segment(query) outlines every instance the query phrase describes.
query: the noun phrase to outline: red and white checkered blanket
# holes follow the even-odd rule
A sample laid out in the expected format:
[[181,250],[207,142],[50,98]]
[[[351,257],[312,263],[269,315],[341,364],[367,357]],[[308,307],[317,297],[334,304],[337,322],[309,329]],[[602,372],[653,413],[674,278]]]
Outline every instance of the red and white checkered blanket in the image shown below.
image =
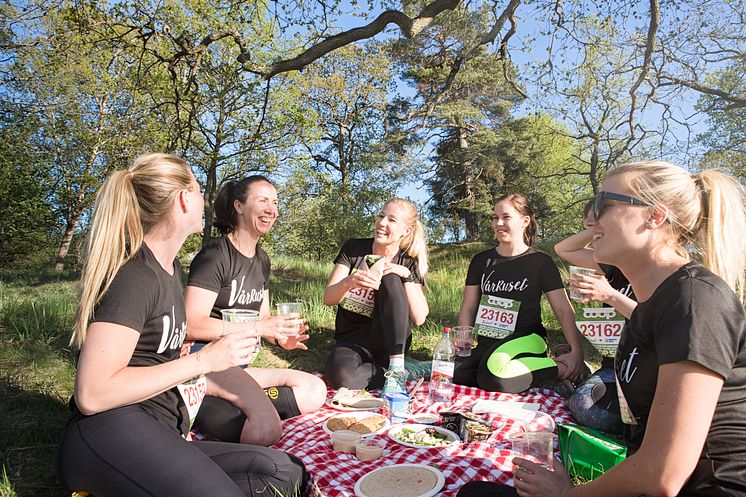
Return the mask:
[[[510,433],[527,430],[532,431],[542,429],[546,426],[526,426],[524,422],[506,415],[483,414],[479,416],[490,421],[495,431],[488,441],[454,445],[442,448],[423,449],[406,447],[390,439],[386,433],[377,436],[387,441],[382,458],[367,462],[359,461],[354,454],[337,452],[332,449],[330,436],[323,431],[323,423],[329,418],[341,412],[329,407],[324,407],[314,412],[283,421],[283,439],[273,447],[298,456],[306,466],[313,479],[313,493],[319,497],[353,497],[356,480],[367,473],[382,466],[406,463],[420,463],[438,468],[445,475],[445,485],[440,496],[453,497],[465,483],[474,480],[496,481],[512,485],[513,452],[507,438]],[[522,394],[510,394],[486,392],[476,388],[456,386],[453,403],[437,406],[439,410],[459,410],[470,411],[475,402],[484,399],[504,401],[537,403],[541,412],[551,415],[556,423],[572,421],[564,399],[551,390],[531,389]],[[417,400],[413,405],[413,413],[435,412],[435,408],[426,406],[427,384],[417,395]],[[329,399],[335,391],[329,389]]]

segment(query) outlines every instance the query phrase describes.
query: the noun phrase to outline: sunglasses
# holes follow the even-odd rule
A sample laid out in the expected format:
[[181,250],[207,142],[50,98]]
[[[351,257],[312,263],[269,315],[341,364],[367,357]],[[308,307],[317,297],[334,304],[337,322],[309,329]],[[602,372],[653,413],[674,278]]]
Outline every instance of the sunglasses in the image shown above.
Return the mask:
[[627,195],[614,193],[605,191],[600,191],[595,197],[591,209],[591,213],[596,222],[598,221],[603,214],[605,209],[608,207],[604,202],[605,199],[617,201],[632,205],[643,206],[654,206],[650,203]]

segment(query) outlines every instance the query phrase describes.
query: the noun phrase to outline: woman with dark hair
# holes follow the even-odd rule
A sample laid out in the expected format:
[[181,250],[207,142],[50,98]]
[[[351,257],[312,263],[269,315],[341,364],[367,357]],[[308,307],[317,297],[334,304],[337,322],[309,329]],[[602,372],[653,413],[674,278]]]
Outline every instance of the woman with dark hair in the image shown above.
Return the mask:
[[114,172],[106,179],[97,196],[82,275],[80,304],[71,342],[80,348],[74,395],[70,403],[73,414],[66,427],[59,450],[58,465],[62,483],[67,489],[109,497],[150,497],[259,496],[279,492],[285,495],[302,494],[307,478],[303,464],[293,456],[264,447],[218,442],[188,441],[190,416],[186,393],[220,393],[218,386],[204,376],[245,362],[253,347],[253,338],[239,332],[220,338],[195,354],[180,358],[180,351],[187,329],[180,266],[176,256],[188,235],[202,231],[203,198],[196,180],[184,159],[166,154],[148,154],[138,157],[128,170]]
[[[259,320],[256,326],[259,335],[287,349],[307,349],[303,343],[308,337],[304,320],[297,314],[271,316],[269,289],[270,259],[259,245],[260,238],[269,232],[277,217],[277,191],[265,176],[255,175],[240,180],[225,182],[218,193],[214,207],[215,218],[214,225],[223,235],[205,245],[192,262],[185,297],[189,329],[188,338],[199,341],[192,348],[197,351],[204,343],[219,338],[223,333],[221,309],[247,309],[259,312]],[[225,382],[226,387],[249,380],[253,387],[252,395],[225,399],[210,397],[205,400],[196,421],[197,428],[222,440],[266,444],[274,443],[281,434],[280,420],[318,409],[326,399],[326,387],[322,379],[308,373],[290,369],[261,368],[245,367],[245,373],[235,376],[236,370],[222,373],[217,381]]]
[[[493,226],[498,242],[497,247],[475,255],[469,265],[458,324],[477,326],[478,344],[469,357],[457,358],[454,383],[478,387],[490,391],[517,393],[554,379],[580,381],[585,371],[580,335],[575,324],[574,313],[567,296],[557,267],[551,257],[533,247],[537,231],[537,223],[529,203],[523,195],[514,193],[501,196],[494,204]],[[540,301],[543,294],[547,297],[570,347],[568,352],[554,360],[547,357],[546,331],[542,324]]]

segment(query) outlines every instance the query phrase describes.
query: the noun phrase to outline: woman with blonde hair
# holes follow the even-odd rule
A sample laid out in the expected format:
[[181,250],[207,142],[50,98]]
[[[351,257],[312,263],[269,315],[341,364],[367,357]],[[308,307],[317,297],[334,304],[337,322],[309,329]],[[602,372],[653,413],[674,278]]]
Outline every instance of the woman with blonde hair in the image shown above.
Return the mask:
[[[420,326],[426,319],[429,309],[423,288],[428,267],[427,245],[424,230],[418,219],[416,207],[408,200],[393,198],[386,202],[376,219],[374,238],[346,240],[340,250],[323,296],[324,305],[338,305],[335,326],[335,344],[327,363],[327,374],[332,386],[357,389],[382,387],[385,381],[384,374],[387,369],[404,372],[404,356],[411,342],[410,322]],[[405,374],[392,375],[392,390],[404,390]]]
[[275,449],[219,442],[188,442],[190,419],[204,393],[223,393],[203,375],[244,363],[254,348],[255,338],[236,332],[213,342],[198,353],[179,358],[187,327],[182,290],[182,271],[176,255],[188,235],[202,231],[203,199],[196,179],[183,159],[169,154],[148,154],[138,157],[128,170],[111,173],[98,192],[83,271],[80,305],[71,342],[80,348],[74,395],[71,401],[72,416],[63,434],[58,461],[61,479],[66,488],[102,496],[246,496],[275,491],[291,494],[305,486],[306,474],[302,462]]
[[639,302],[623,331],[615,361],[622,416],[626,425],[624,434],[631,456],[590,483],[574,487],[562,467],[553,472],[518,457],[513,481],[520,496],[635,496],[643,495],[716,496],[746,496],[746,318],[744,314],[744,245],[746,234],[746,206],[743,186],[733,177],[710,169],[695,175],[662,160],[626,164],[610,171],[594,201],[592,237],[596,262],[617,266],[630,282]]

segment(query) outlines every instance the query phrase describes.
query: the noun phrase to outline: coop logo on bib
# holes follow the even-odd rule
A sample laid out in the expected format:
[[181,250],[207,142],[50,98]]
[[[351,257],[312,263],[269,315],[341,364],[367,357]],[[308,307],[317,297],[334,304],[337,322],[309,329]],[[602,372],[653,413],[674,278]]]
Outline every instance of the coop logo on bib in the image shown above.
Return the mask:
[[159,354],[163,352],[167,349],[178,349],[181,347],[186,335],[186,322],[181,322],[181,328],[176,326],[175,307],[172,306],[171,316],[165,314],[162,318],[163,322],[162,337],[157,352]]
[[258,290],[254,288],[248,290],[244,290],[245,277],[241,276],[240,285],[235,279],[231,281],[231,290],[229,298],[229,306],[233,306],[237,303],[241,305],[245,305],[263,301],[264,297],[264,287]]

